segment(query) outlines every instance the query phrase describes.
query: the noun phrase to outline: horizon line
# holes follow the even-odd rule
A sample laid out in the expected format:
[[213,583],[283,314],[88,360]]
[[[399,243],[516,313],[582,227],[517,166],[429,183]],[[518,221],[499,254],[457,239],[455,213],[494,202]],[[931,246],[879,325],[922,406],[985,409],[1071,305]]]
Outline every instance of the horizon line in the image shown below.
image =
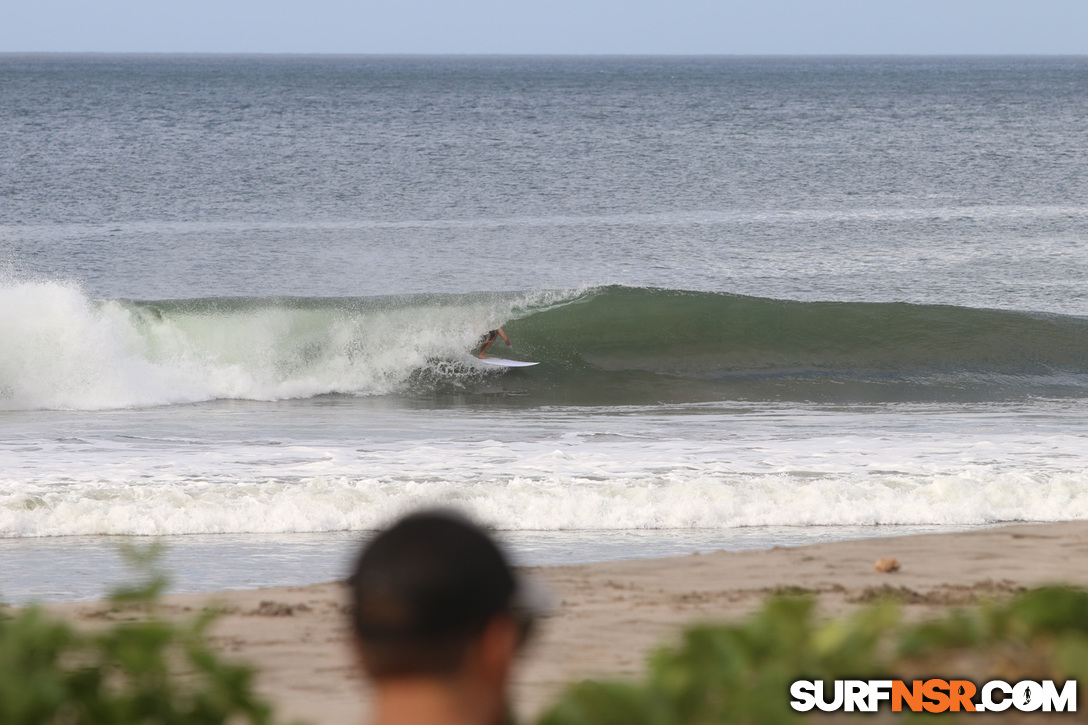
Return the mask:
[[1088,53],[980,53],[972,52],[916,53],[900,52],[878,53],[845,52],[781,53],[575,53],[541,52],[514,53],[502,52],[329,52],[307,51],[204,51],[84,50],[0,50],[0,56],[90,56],[221,56],[276,57],[433,58],[681,58],[947,58],[1088,58]]

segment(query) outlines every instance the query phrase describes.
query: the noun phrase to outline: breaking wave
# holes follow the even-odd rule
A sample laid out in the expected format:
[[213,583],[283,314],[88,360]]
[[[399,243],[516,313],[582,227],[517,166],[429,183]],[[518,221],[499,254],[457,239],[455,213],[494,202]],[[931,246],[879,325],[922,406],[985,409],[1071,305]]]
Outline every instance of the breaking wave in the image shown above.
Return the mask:
[[[677,290],[610,287],[570,291],[344,298],[224,298],[163,301],[91,300],[75,286],[52,282],[25,282],[0,285],[0,409],[100,409],[165,405],[221,399],[277,400],[335,394],[451,396],[497,394],[529,404],[611,404],[713,400],[811,400],[815,401],[972,400],[1088,395],[1088,318],[904,303],[803,302]],[[516,346],[497,353],[542,362],[535,369],[506,373],[476,364],[469,353],[481,332],[503,323]]]

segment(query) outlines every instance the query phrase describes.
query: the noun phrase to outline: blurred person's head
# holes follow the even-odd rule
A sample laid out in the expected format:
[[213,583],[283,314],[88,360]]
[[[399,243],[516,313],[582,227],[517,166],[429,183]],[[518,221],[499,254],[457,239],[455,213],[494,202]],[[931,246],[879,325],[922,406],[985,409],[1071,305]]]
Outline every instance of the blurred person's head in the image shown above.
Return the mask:
[[508,713],[507,690],[510,671],[516,654],[526,636],[531,618],[522,603],[524,592],[502,552],[487,533],[458,514],[439,510],[411,514],[378,535],[364,548],[350,581],[353,597],[353,621],[364,670],[376,686],[376,720],[380,723],[413,722],[450,722],[501,723]]

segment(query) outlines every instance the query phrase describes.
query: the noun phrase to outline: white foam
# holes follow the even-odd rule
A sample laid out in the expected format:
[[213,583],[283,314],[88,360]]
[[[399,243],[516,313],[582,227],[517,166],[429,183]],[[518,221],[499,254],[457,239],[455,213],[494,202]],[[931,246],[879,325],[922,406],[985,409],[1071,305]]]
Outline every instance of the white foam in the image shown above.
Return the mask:
[[67,409],[94,410],[176,404],[219,399],[281,400],[333,393],[380,394],[401,390],[420,371],[430,369],[443,376],[481,374],[472,367],[457,368],[456,363],[473,346],[480,332],[531,306],[556,302],[548,293],[475,302],[419,303],[360,311],[323,307],[239,307],[189,312],[174,309],[162,315],[147,307],[114,301],[92,302],[76,286],[55,282],[9,282],[0,286],[0,410]]
[[359,477],[316,477],[296,480],[220,481],[163,481],[137,486],[82,482],[62,487],[43,486],[0,491],[0,533],[6,537],[100,534],[289,533],[371,529],[406,511],[426,504],[458,507],[502,530],[580,530],[728,528],[754,526],[937,524],[961,525],[1011,521],[1053,521],[1088,518],[1088,476],[1068,474],[1026,481],[1022,474],[969,469],[929,479],[905,477],[799,479],[787,475],[593,480],[519,476],[458,483],[406,477],[394,480]]
[[[91,534],[289,533],[372,529],[405,510],[424,505],[454,505],[502,530],[685,529],[757,526],[977,524],[1017,520],[1048,521],[1088,518],[1088,474],[1083,467],[1056,467],[1029,452],[1039,441],[1010,446],[1007,460],[986,462],[979,455],[988,441],[952,440],[944,451],[938,441],[882,451],[880,438],[841,437],[836,445],[822,439],[712,444],[703,441],[627,439],[622,435],[610,442],[579,435],[532,441],[520,440],[514,430],[510,440],[428,440],[424,442],[286,443],[279,445],[236,443],[159,445],[150,456],[142,445],[90,446],[81,442],[41,445],[33,453],[12,449],[0,460],[6,470],[0,481],[0,537]],[[1066,450],[1080,441],[1059,436],[1048,440],[1051,449]]]

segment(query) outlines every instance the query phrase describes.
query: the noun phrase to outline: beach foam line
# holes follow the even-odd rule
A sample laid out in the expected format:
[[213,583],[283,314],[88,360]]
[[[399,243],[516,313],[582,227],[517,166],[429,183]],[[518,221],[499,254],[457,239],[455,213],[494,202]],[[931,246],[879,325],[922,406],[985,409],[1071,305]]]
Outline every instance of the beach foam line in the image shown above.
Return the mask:
[[216,479],[113,482],[66,480],[64,485],[0,482],[0,537],[114,534],[139,535],[214,533],[284,533],[376,529],[399,514],[423,506],[442,505],[456,507],[500,530],[716,529],[753,526],[915,525],[932,524],[966,525],[1016,521],[1056,521],[1088,518],[1088,473],[1027,473],[994,467],[972,466],[935,475],[719,475],[681,474],[600,480],[546,475],[497,477],[448,481],[440,478],[327,476],[249,480]]

